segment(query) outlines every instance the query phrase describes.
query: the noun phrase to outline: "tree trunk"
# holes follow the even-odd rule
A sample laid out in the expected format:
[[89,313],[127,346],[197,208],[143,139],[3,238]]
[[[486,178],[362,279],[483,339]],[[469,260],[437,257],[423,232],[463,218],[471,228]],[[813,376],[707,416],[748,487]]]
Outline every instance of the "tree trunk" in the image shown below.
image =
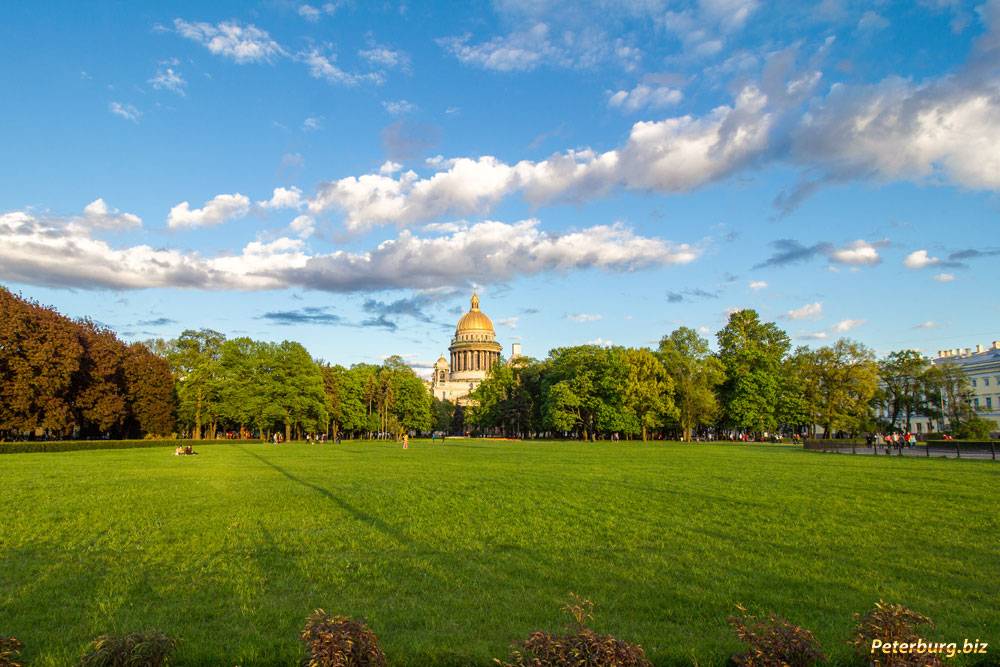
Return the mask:
[[643,443],[647,443],[647,428],[645,424],[643,424],[642,429],[642,437]]
[[285,440],[286,442],[290,441],[291,437],[291,425],[290,421],[286,418],[284,423],[285,425]]
[[195,419],[194,427],[192,433],[192,440],[201,440],[201,431],[202,427],[201,420],[201,397],[200,393],[196,402]]

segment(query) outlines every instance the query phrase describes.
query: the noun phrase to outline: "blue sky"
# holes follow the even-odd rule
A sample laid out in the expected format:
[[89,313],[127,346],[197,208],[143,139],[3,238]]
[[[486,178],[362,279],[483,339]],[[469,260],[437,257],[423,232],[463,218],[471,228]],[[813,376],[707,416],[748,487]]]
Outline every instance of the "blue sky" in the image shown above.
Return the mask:
[[882,353],[905,346],[932,352],[1000,339],[997,281],[1000,252],[1000,1],[763,3],[756,0],[537,2],[505,1],[462,3],[25,3],[0,6],[0,79],[7,94],[0,108],[0,283],[73,316],[90,316],[131,339],[175,336],[186,328],[210,327],[231,335],[302,341],[316,357],[343,363],[375,361],[395,352],[424,368],[447,348],[453,324],[475,286],[506,350],[514,340],[538,358],[557,345],[593,342],[647,346],[681,324],[713,336],[732,308],[753,307],[788,330],[796,344],[817,345],[850,335]]

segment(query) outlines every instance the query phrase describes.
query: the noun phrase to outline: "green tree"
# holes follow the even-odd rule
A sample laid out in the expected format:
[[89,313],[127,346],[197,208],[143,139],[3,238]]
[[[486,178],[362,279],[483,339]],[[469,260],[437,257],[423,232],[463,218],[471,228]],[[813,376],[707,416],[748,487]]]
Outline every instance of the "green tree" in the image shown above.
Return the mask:
[[902,426],[907,431],[911,431],[911,420],[914,415],[927,413],[927,391],[929,378],[927,374],[931,367],[929,361],[920,353],[914,350],[893,351],[879,362],[879,371],[881,382],[879,402],[888,416],[888,422],[891,428]]
[[635,416],[641,430],[643,443],[647,441],[649,429],[663,426],[666,419],[677,416],[678,412],[674,398],[675,382],[657,356],[648,349],[627,348],[623,352],[627,370],[627,378],[624,390],[624,404],[628,412]]
[[209,437],[214,438],[218,407],[218,395],[220,374],[218,367],[224,335],[209,329],[184,331],[176,340],[166,344],[166,355],[176,381],[179,404],[179,417],[191,430],[191,438],[202,439],[207,423]]
[[684,440],[691,440],[693,429],[710,424],[719,416],[719,404],[716,391],[725,378],[724,368],[720,360],[710,353],[708,341],[688,327],[680,327],[660,341],[658,353],[665,369],[673,381],[678,418]]
[[790,347],[788,335],[775,324],[762,322],[755,310],[746,309],[732,313],[726,326],[718,332],[719,358],[725,370],[726,378],[720,390],[725,421],[732,427],[756,433],[775,430],[779,424],[779,406],[783,387],[782,374],[782,362]]

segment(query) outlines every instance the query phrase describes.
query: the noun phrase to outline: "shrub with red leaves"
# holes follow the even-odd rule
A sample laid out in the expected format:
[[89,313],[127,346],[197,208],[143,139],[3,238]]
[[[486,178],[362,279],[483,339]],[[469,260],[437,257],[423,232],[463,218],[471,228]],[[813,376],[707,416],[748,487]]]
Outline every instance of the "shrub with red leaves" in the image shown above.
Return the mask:
[[895,642],[913,644],[921,639],[926,640],[917,629],[922,626],[933,627],[931,619],[902,605],[880,601],[865,615],[855,614],[858,624],[853,642],[857,655],[873,667],[936,667],[943,664],[938,654],[924,652],[894,653],[872,652],[873,640],[880,640],[884,644],[891,644]]
[[13,637],[0,636],[0,667],[23,667],[23,664],[17,660],[24,645],[17,638]]
[[737,605],[740,615],[727,619],[740,641],[747,645],[747,651],[733,656],[731,662],[742,667],[809,667],[826,659],[817,641],[811,632],[793,624],[771,612],[765,619],[751,614],[744,607]]
[[586,620],[592,619],[593,603],[571,593],[571,601],[563,608],[574,619],[575,625],[567,634],[559,636],[540,631],[533,633],[513,651],[507,662],[495,660],[495,664],[502,667],[652,667],[641,646],[629,643],[608,635],[599,635],[585,625]]
[[385,667],[386,660],[374,632],[362,622],[343,616],[329,616],[323,609],[317,609],[308,619],[300,637],[306,646],[307,656],[302,663],[307,667]]

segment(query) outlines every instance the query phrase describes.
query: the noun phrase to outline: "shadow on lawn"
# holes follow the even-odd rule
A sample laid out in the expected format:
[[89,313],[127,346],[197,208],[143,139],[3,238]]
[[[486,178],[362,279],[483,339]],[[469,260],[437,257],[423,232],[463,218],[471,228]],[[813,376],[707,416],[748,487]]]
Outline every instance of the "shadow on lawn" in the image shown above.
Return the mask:
[[240,451],[252,456],[273,469],[291,481],[313,490],[331,501],[357,521],[367,525],[402,544],[412,546],[412,541],[396,528],[377,517],[363,511],[334,494],[328,489],[297,477],[277,464],[246,448],[240,448]]

